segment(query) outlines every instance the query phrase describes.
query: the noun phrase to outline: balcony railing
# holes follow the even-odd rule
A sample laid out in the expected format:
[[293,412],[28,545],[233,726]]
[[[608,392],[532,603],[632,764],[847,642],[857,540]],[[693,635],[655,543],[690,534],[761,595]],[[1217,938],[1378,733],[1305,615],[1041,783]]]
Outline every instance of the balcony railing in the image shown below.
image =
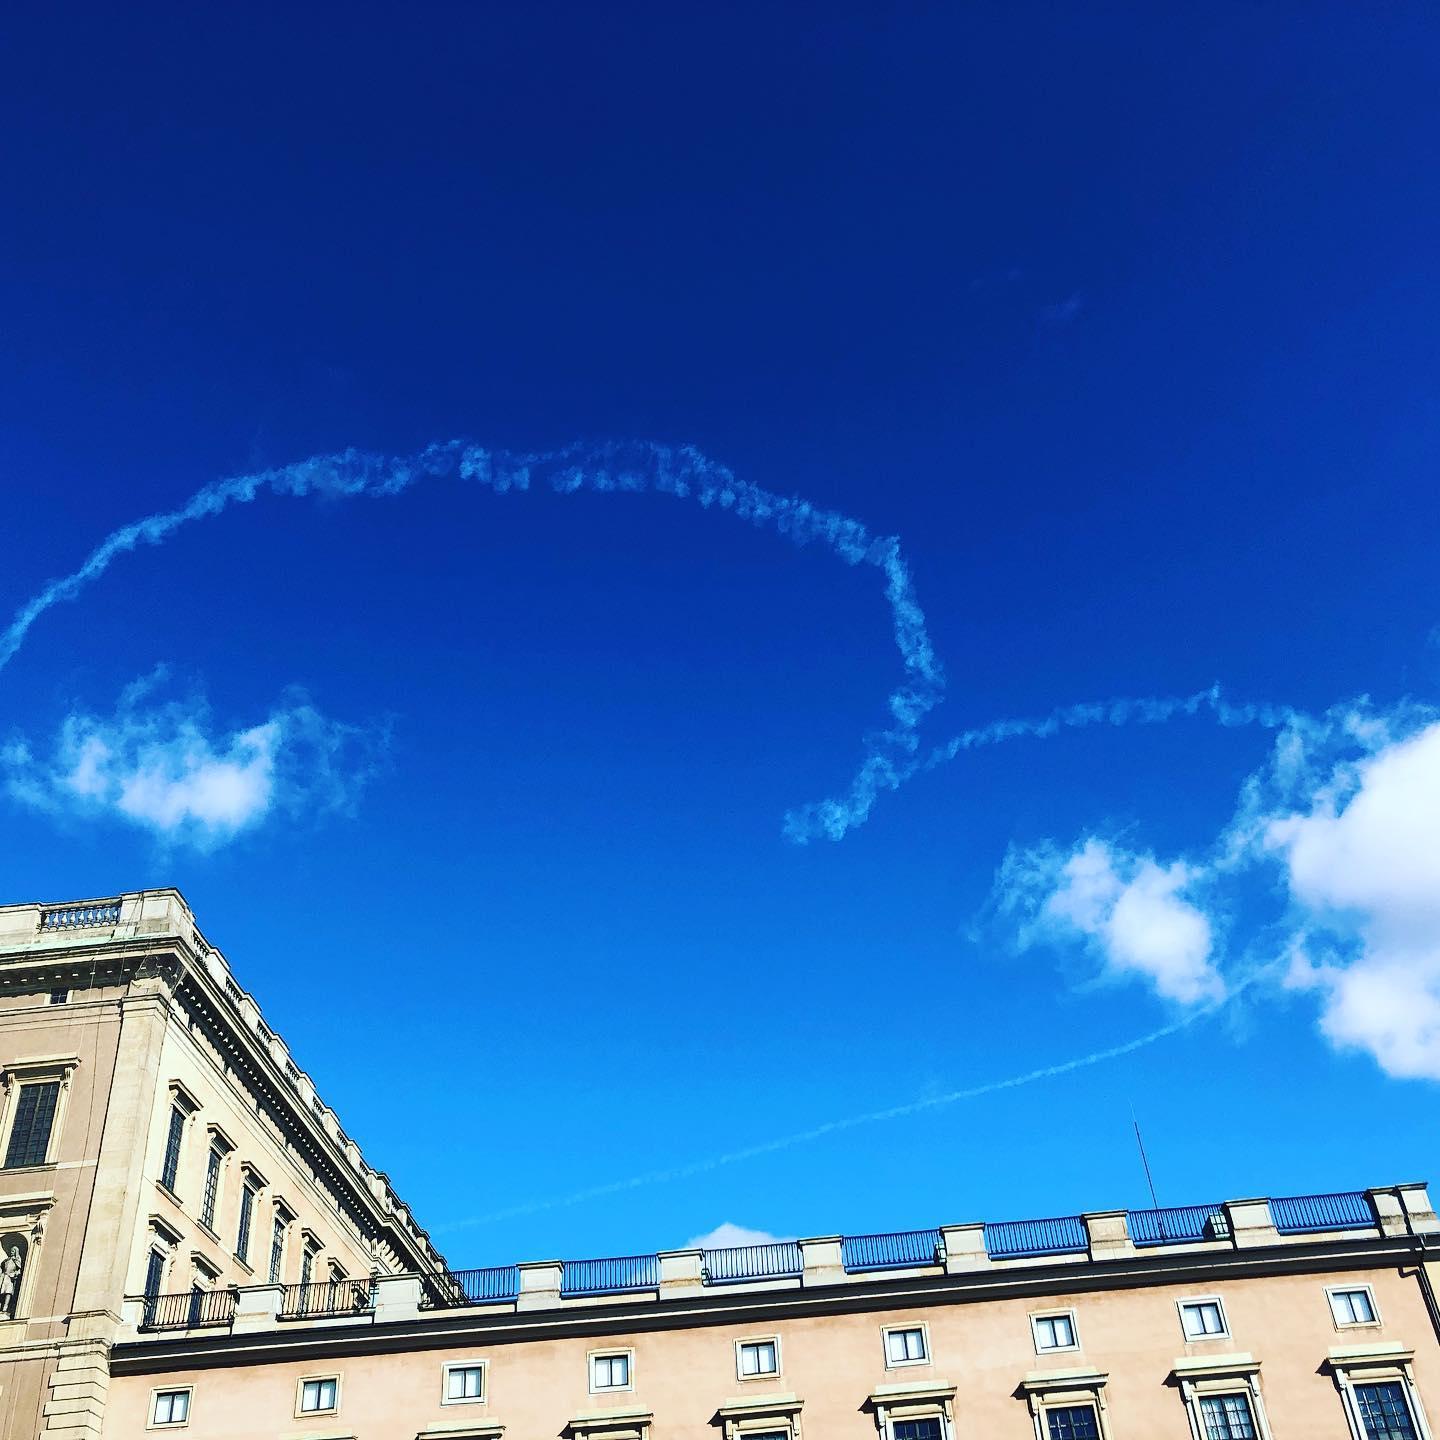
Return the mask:
[[497,1302],[512,1301],[517,1297],[519,1288],[519,1269],[513,1265],[455,1271],[423,1277],[421,1309],[442,1309]]
[[851,1273],[932,1265],[936,1263],[941,1241],[939,1229],[904,1231],[847,1237],[842,1240],[842,1259],[845,1270]]
[[42,930],[62,930],[112,926],[119,922],[121,903],[117,900],[90,904],[67,906],[42,910],[40,925]]
[[987,1222],[984,1227],[985,1248],[992,1258],[1020,1258],[1088,1252],[1088,1233],[1080,1216],[1063,1216],[1042,1219],[1001,1222]]
[[1222,1204],[1174,1207],[1128,1211],[1129,1232],[1134,1244],[1139,1247],[1183,1243],[1228,1238],[1230,1227]]
[[757,1280],[796,1277],[802,1273],[802,1258],[798,1242],[778,1242],[772,1243],[704,1250],[702,1276],[705,1284],[723,1284]]
[[1299,1234],[1370,1227],[1376,1224],[1375,1216],[1365,1192],[1338,1192],[1329,1194],[1274,1198],[1269,1201],[1273,1223],[1279,1234]]
[[374,1308],[374,1282],[367,1276],[363,1279],[342,1279],[285,1286],[279,1312],[281,1318],[309,1318],[367,1313]]
[[230,1324],[235,1317],[238,1297],[233,1289],[208,1291],[197,1291],[146,1296],[143,1305],[141,1328],[147,1330],[189,1329]]
[[659,1288],[659,1262],[656,1254],[563,1262],[561,1297],[589,1296],[625,1293]]

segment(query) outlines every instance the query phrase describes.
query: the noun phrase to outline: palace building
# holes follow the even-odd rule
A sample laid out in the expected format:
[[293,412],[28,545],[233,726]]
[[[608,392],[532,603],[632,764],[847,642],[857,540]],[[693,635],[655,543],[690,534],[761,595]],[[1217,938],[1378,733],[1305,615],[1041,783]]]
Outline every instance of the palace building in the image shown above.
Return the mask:
[[538,1260],[480,1270],[449,1269],[381,1174],[368,1166],[173,890],[84,903],[0,908],[0,1159],[0,1435],[151,1440],[169,1430],[186,1440],[760,1440],[1436,1440],[1427,1417],[1440,1414],[1440,1227],[1423,1184],[938,1226],[928,1229],[593,1259]]

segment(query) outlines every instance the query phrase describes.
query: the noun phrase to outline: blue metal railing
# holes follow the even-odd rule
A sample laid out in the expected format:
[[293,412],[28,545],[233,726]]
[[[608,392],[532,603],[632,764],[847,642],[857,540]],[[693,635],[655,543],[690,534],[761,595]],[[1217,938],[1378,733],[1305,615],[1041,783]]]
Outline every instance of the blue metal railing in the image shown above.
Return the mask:
[[801,1274],[802,1260],[798,1243],[791,1241],[704,1250],[702,1278],[706,1284],[721,1284],[752,1280],[793,1277]]
[[448,1272],[423,1277],[421,1308],[447,1308],[515,1300],[519,1290],[519,1266],[510,1265]]
[[842,1259],[846,1272],[858,1272],[929,1265],[934,1264],[941,1241],[939,1229],[927,1229],[902,1232],[890,1232],[844,1238],[842,1242]]
[[1136,1246],[1149,1246],[1192,1242],[1227,1237],[1230,1231],[1222,1204],[1187,1206],[1128,1211],[1129,1234]]
[[1365,1192],[1337,1192],[1339,1193],[1273,1198],[1269,1202],[1273,1222],[1279,1234],[1295,1234],[1370,1227],[1377,1223]]
[[1064,1216],[1042,1219],[987,1223],[983,1226],[986,1251],[993,1258],[1019,1258],[1070,1253],[1088,1252],[1088,1233],[1080,1216]]
[[86,928],[117,924],[120,916],[121,905],[118,900],[93,904],[59,907],[43,910],[41,916],[41,930]]
[[561,1297],[613,1294],[659,1288],[659,1262],[656,1254],[563,1262]]

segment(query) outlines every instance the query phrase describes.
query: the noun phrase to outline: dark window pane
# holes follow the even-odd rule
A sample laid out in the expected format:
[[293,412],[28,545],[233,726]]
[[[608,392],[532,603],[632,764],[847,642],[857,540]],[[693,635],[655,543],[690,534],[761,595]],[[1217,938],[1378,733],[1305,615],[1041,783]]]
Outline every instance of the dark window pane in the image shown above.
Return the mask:
[[58,1081],[21,1085],[5,1163],[6,1168],[43,1164],[48,1150],[60,1088]]
[[1099,1431],[1094,1409],[1090,1406],[1055,1408],[1046,1412],[1049,1440],[1099,1440]]
[[1416,1433],[1402,1387],[1398,1382],[1369,1385],[1356,1385],[1354,1393],[1367,1440],[1416,1440]]
[[172,1108],[167,1136],[161,1179],[163,1184],[173,1192],[175,1188],[181,1151],[185,1118],[184,1112],[177,1106]]
[[908,1420],[898,1420],[893,1423],[894,1440],[941,1440],[941,1424],[938,1417],[927,1417],[922,1419]]
[[1207,1440],[1255,1440],[1255,1431],[1248,1398],[1242,1394],[1202,1397],[1201,1408]]

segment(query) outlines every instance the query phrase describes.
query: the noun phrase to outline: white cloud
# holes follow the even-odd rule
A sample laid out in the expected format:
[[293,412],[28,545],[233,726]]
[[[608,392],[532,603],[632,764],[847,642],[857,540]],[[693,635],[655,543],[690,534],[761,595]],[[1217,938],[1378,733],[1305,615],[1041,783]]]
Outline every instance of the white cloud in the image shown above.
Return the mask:
[[1337,1047],[1367,1051],[1391,1076],[1440,1079],[1440,723],[1395,741],[1385,731],[1363,737],[1379,749],[1359,761],[1341,760],[1310,797],[1306,810],[1271,815],[1258,830],[1259,846],[1282,863],[1299,924],[1307,927],[1288,978],[1292,987],[1315,990],[1321,997],[1321,1030]]
[[780,1243],[785,1237],[777,1236],[766,1231],[750,1228],[727,1221],[722,1223],[707,1233],[687,1241],[685,1248],[717,1249],[731,1247]]
[[33,808],[85,817],[110,814],[168,839],[209,849],[257,825],[276,807],[317,811],[346,807],[372,770],[375,736],[325,717],[299,695],[288,696],[263,722],[227,733],[217,733],[204,699],[151,701],[167,678],[162,668],[127,688],[109,718],[76,711],[64,719],[45,759],[38,757],[26,739],[14,739],[0,750],[0,769],[11,797]]
[[1210,918],[1182,893],[1196,881],[1198,873],[1180,862],[1161,867],[1152,857],[1129,853],[1092,836],[1062,859],[1049,850],[1011,857],[1000,877],[1002,907],[1027,911],[1032,921],[1024,933],[1027,940],[1084,939],[1110,977],[1142,977],[1163,997],[1186,1005],[1223,999],[1226,985],[1213,963],[1213,936]]

